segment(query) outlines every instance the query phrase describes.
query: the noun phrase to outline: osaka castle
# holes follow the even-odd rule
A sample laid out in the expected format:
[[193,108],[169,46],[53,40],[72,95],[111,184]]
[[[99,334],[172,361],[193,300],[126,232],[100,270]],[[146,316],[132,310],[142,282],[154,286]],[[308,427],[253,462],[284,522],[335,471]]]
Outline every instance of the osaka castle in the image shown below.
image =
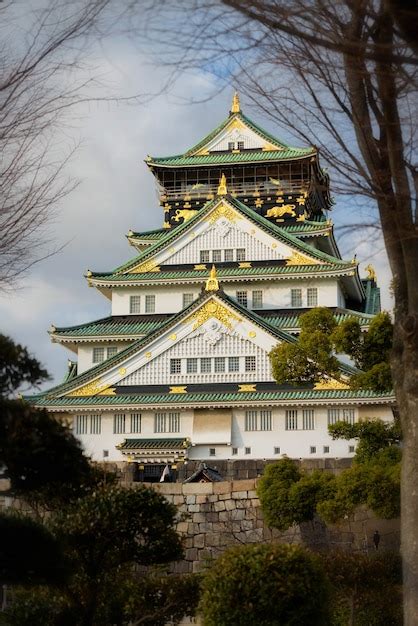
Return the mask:
[[145,162],[155,179],[164,216],[162,228],[145,232],[128,231],[127,238],[136,255],[116,268],[86,272],[87,283],[111,302],[111,316],[68,327],[50,327],[50,337],[75,354],[62,383],[30,399],[70,425],[92,460],[135,463],[138,480],[158,480],[166,466],[175,471],[187,464],[190,470],[202,462],[218,468],[227,461],[239,467],[255,467],[254,461],[290,458],[348,458],[354,455],[355,442],[333,441],[327,427],[341,419],[352,423],[366,417],[392,421],[393,395],[349,388],[349,378],[356,370],[344,359],[339,380],[327,376],[318,384],[278,385],[272,377],[269,353],[277,343],[297,341],[300,315],[316,306],[329,307],[338,322],[354,316],[365,330],[381,305],[374,271],[369,265],[368,276],[360,279],[357,261],[342,259],[328,214],[332,206],[328,176],[321,167],[316,147],[290,147],[258,126],[243,113],[236,93],[228,117],[216,128],[182,155],[145,158]]

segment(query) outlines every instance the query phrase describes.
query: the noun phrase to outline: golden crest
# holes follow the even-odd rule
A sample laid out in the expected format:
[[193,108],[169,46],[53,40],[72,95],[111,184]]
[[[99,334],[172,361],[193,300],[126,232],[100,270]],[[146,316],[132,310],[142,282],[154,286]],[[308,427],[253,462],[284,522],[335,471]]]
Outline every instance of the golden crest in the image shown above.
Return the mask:
[[238,392],[255,392],[256,390],[256,384],[239,384],[238,387]]
[[184,321],[187,322],[191,320],[194,321],[193,330],[195,330],[208,320],[213,317],[217,319],[226,327],[230,330],[232,330],[232,321],[241,321],[241,318],[221,304],[211,299]]
[[268,209],[266,213],[266,217],[271,217],[280,218],[286,216],[295,217],[297,213],[293,210],[297,207],[293,204],[287,204],[280,206],[275,206],[270,209]]
[[189,206],[187,209],[185,204],[183,209],[178,209],[175,211],[175,215],[172,221],[179,222],[182,217],[184,221],[187,221],[193,217],[198,213],[198,210],[191,210],[190,207],[191,206],[188,202]]
[[177,335],[174,333],[172,334],[171,334],[169,338],[171,339],[169,340],[175,341],[177,339]]
[[170,386],[169,391],[170,394],[183,394],[187,393],[187,386]]
[[236,211],[231,208],[227,205],[222,203],[213,210],[206,219],[210,224],[214,224],[218,219],[222,217],[227,219],[228,221],[233,222],[240,218]]
[[315,390],[327,390],[338,389],[347,390],[351,388],[345,383],[332,378],[327,379],[323,379],[315,384],[314,387]]
[[218,291],[219,289],[219,285],[216,273],[216,268],[213,264],[210,273],[210,275],[206,282],[205,289],[207,291]]
[[115,395],[115,390],[107,383],[102,383],[101,379],[99,378],[87,384],[76,390],[66,394],[69,397],[84,397],[98,395]]

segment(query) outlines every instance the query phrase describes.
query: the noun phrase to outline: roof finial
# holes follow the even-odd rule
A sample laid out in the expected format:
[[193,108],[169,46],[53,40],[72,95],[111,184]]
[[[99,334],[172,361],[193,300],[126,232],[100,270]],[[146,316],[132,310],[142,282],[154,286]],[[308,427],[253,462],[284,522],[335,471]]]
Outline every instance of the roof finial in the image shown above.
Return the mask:
[[224,173],[222,173],[219,183],[217,194],[218,196],[227,194],[227,186],[226,177]]
[[219,289],[219,285],[216,273],[216,269],[215,265],[212,265],[212,266],[209,277],[206,282],[206,285],[205,290],[208,291],[218,291]]
[[240,113],[241,111],[240,106],[240,102],[239,95],[237,91],[236,90],[233,96],[232,103],[230,111],[232,113]]
[[375,270],[371,264],[368,264],[365,268],[365,269],[368,273],[367,280],[372,280],[376,282],[377,279]]

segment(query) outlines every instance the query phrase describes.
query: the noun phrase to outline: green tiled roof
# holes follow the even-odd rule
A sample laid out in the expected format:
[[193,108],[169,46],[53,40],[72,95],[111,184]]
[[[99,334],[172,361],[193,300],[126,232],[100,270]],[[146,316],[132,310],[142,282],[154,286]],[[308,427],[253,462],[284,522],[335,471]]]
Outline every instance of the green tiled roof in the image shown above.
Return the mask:
[[137,232],[131,231],[127,236],[128,238],[132,238],[144,240],[156,240],[161,238],[167,233],[167,229],[156,229],[156,230]]
[[[249,219],[255,224],[279,240],[302,252],[310,255],[316,259],[333,264],[344,265],[349,265],[350,263],[329,255],[302,241],[294,235],[277,226],[264,217],[256,213],[232,196],[225,196],[226,200],[239,212]],[[133,259],[116,268],[113,272],[108,272],[107,275],[123,273],[134,267],[143,261],[150,258],[159,251],[174,241],[182,233],[190,229],[208,213],[211,209],[219,200],[218,197],[213,200],[208,202],[198,213],[189,220],[174,229],[168,229],[166,235],[162,237]],[[106,273],[96,273],[94,274],[106,275]]]
[[396,401],[391,392],[375,392],[368,390],[297,390],[283,390],[263,392],[196,393],[176,394],[151,394],[129,395],[101,396],[49,398],[45,396],[35,396],[29,399],[32,404],[40,406],[51,407],[73,408],[89,406],[94,407],[102,406],[159,405],[201,405],[205,403],[231,404],[243,402],[267,402],[309,400],[313,401],[330,400],[348,400],[377,399]]
[[117,447],[121,450],[145,449],[150,450],[169,450],[187,447],[187,440],[183,438],[182,439],[178,438],[164,438],[162,439],[125,439],[123,443]]
[[[108,317],[78,325],[67,327],[58,327],[51,333],[55,336],[69,338],[75,337],[76,338],[83,337],[87,338],[98,337],[119,337],[122,339],[133,339],[137,336],[141,336],[152,332],[162,327],[166,323],[166,318],[152,321],[142,321],[135,316],[123,316],[123,322],[117,317]],[[266,323],[275,329],[281,329],[286,330],[299,328],[299,316],[307,311],[302,309],[298,313],[290,314],[280,314],[272,312],[270,316],[266,310],[267,315],[260,316]],[[362,326],[368,326],[374,316],[356,311],[345,310],[334,314],[335,320],[339,323],[354,316]]]
[[298,236],[302,233],[309,233],[319,231],[325,231],[330,229],[330,225],[325,222],[313,221],[305,220],[305,222],[288,223],[290,224],[283,223],[280,228],[284,229],[287,233],[296,233]]
[[[217,267],[217,277],[224,280],[231,279],[235,277],[267,277],[279,275],[320,274],[338,274],[354,270],[350,262],[339,261],[341,263],[325,264],[300,265],[263,266],[244,268],[237,267],[225,268]],[[164,270],[157,272],[123,274],[117,273],[106,273],[102,274],[93,272],[90,277],[91,281],[114,283],[157,282],[188,279],[186,280],[194,279],[199,282],[206,280],[207,276],[208,270],[201,270],[187,269],[189,270],[176,271]]]
[[[279,140],[256,124],[242,113],[240,112],[229,116],[216,128],[184,154],[166,157],[148,157],[147,162],[150,165],[170,167],[201,165],[209,165],[213,164],[268,161],[288,160],[306,157],[317,153],[316,149],[311,146],[307,148],[297,148],[286,145],[283,141]],[[212,152],[208,155],[196,156],[192,156],[195,152],[200,150],[220,133],[233,119],[238,119],[253,131],[266,141],[282,147],[282,149],[271,151],[243,151],[239,153]]]

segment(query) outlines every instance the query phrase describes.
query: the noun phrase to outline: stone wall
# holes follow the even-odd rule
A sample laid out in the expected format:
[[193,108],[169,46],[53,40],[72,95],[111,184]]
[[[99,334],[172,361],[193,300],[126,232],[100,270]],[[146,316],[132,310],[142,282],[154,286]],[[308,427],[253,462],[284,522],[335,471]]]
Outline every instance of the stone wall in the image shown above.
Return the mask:
[[178,532],[183,536],[185,551],[185,560],[175,564],[174,571],[179,572],[200,571],[208,560],[217,556],[220,552],[233,545],[266,542],[297,543],[305,545],[315,550],[343,549],[353,551],[361,551],[374,550],[372,537],[375,530],[379,530],[381,537],[380,550],[399,550],[399,520],[379,520],[364,508],[360,508],[353,517],[341,524],[328,527],[318,520],[293,527],[284,532],[269,529],[264,522],[259,500],[256,491],[256,478],[229,482],[201,483],[161,483],[147,484],[160,492],[170,502],[176,505],[179,511]]

